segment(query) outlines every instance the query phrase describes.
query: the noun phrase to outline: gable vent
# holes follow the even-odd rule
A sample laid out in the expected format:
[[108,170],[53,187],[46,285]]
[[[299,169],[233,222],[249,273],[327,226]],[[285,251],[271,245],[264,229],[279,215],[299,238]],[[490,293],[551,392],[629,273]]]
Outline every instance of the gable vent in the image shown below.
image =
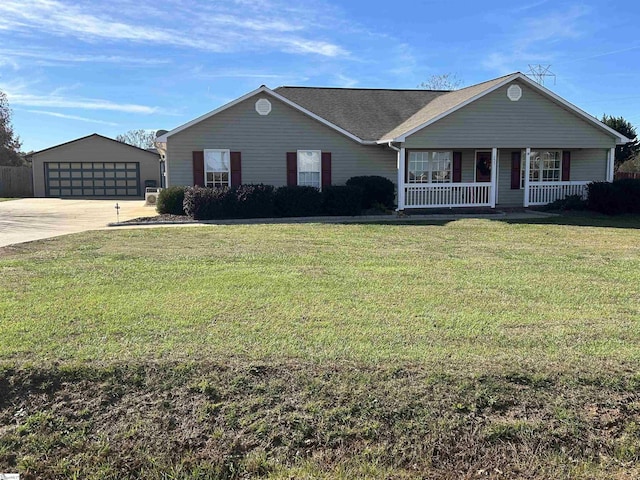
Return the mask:
[[522,90],[520,86],[516,85],[512,85],[508,88],[507,93],[507,97],[512,101],[518,101],[522,96]]
[[264,98],[260,98],[262,99],[257,100],[255,104],[255,109],[258,114],[263,116],[267,115],[271,112],[272,108],[270,101]]

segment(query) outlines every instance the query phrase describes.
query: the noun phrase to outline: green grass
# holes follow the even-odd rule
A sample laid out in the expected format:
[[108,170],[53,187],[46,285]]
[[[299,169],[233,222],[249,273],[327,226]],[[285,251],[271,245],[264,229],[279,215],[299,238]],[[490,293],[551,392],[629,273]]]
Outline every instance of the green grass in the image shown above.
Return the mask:
[[17,198],[0,198],[0,202],[10,201],[13,200],[17,200]]
[[302,358],[317,361],[416,362],[484,369],[491,365],[536,364],[543,361],[555,367],[639,361],[640,249],[637,230],[563,225],[508,224],[489,220],[463,220],[440,225],[281,225],[110,231],[69,236],[19,247],[1,260],[0,290],[8,293],[0,299],[0,360],[59,361],[106,361],[155,358],[170,359],[239,356],[245,358]]
[[549,217],[525,223],[470,219],[438,224],[278,225],[190,227],[90,232],[0,249],[0,461],[0,471],[16,470],[40,478],[533,478],[637,478],[640,459],[640,218],[587,216]]

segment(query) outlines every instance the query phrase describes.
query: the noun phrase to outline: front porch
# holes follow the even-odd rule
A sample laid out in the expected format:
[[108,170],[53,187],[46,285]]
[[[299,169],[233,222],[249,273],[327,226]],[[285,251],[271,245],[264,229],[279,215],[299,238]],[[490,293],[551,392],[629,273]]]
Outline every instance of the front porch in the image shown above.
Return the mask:
[[477,207],[515,206],[524,207],[544,205],[573,194],[586,198],[588,184],[594,181],[613,181],[614,149],[536,149],[528,147],[520,149],[498,149],[430,150],[401,148],[398,154],[398,210],[413,209]]

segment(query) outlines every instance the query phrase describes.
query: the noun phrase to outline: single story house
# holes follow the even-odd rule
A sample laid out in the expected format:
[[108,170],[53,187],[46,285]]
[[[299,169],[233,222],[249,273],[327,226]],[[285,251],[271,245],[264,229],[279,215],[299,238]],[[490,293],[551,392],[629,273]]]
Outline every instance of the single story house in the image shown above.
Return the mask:
[[351,176],[378,175],[389,178],[396,184],[398,210],[417,208],[523,206],[546,204],[569,194],[583,195],[589,181],[613,181],[614,153],[616,145],[627,143],[628,139],[520,72],[454,91],[295,87],[280,87],[273,90],[263,86],[217,109],[159,136],[157,140],[166,161],[166,185],[199,185],[212,187],[245,183],[261,183],[275,185],[311,185],[319,188],[344,184]]
[[146,185],[160,186],[160,158],[157,151],[150,151],[126,144],[95,133],[88,136],[80,138],[30,154],[32,160],[34,197],[139,198],[144,197],[144,189]]

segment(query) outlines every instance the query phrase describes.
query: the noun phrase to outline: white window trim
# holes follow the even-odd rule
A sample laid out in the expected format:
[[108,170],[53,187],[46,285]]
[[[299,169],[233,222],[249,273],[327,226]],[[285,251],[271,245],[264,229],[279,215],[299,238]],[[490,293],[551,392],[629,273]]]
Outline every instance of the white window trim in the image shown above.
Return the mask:
[[320,159],[319,168],[319,183],[318,190],[322,191],[322,151],[320,150],[304,149],[306,150],[297,150],[296,155],[296,170],[297,168],[296,177],[296,184],[300,186],[300,160],[299,162],[300,153],[304,153],[309,152],[317,153]]
[[[207,173],[209,172],[216,173],[221,173],[225,171],[220,171],[208,170],[206,160],[207,152],[222,152],[226,153],[226,157],[228,162],[229,167],[226,172],[228,177],[227,186],[231,186],[231,166],[230,149],[204,149],[203,153],[204,165],[204,186],[207,187]],[[208,187],[209,188],[215,188],[215,184],[213,187]]]
[[[489,153],[492,157],[492,150],[490,149],[481,149],[479,150],[475,150],[474,153],[473,165],[474,179],[474,183],[477,183],[477,154],[480,153]],[[493,161],[490,168],[492,169],[494,168]],[[484,183],[491,183],[489,182],[481,182]]]
[[[433,184],[435,185],[453,183],[453,151],[447,150],[422,150],[416,149],[414,150],[410,150],[408,151],[406,176],[407,180],[406,184],[410,185]],[[425,182],[412,182],[410,179],[410,159],[411,153],[449,153],[450,168],[451,174],[450,172],[449,180],[444,182],[432,182],[432,173],[433,173],[431,160],[428,161],[429,168],[427,177],[429,181]]]
[[[548,152],[557,152],[559,160],[559,180],[543,180],[543,163],[542,161],[538,170],[539,174],[537,180],[529,178],[529,183],[554,182],[562,182],[563,152],[562,150],[554,149],[548,149],[542,148],[538,149],[534,148],[531,148],[531,152],[537,152],[541,153]],[[522,151],[521,155],[520,184],[520,189],[523,190],[524,189],[524,185],[526,162],[522,160],[526,155],[526,151]],[[531,167],[533,164],[533,158],[531,158]]]

